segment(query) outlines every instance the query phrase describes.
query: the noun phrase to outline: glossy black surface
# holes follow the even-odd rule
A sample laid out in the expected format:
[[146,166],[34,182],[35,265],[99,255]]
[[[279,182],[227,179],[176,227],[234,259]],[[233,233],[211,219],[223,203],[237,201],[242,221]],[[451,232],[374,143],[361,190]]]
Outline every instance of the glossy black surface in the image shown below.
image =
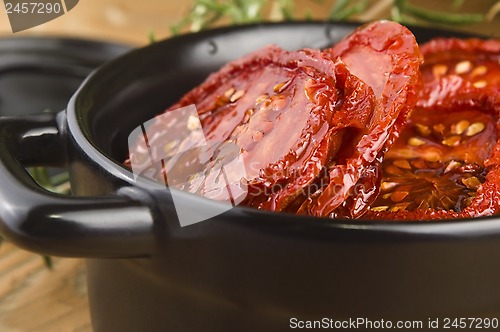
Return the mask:
[[86,76],[97,67],[110,60],[130,50],[130,46],[79,39],[37,37],[13,37],[0,39],[0,116],[13,115],[35,114],[45,111],[57,112],[64,110],[70,97],[76,90]]
[[[105,197],[98,199],[80,199],[49,194],[36,185],[23,168],[32,165],[65,167],[67,162],[66,145],[63,136],[65,116],[62,112],[57,117],[55,112],[65,108],[69,99],[81,83],[96,67],[130,50],[128,46],[94,41],[56,38],[0,38],[0,134],[2,141],[0,152],[2,162],[0,166],[0,202],[0,234],[20,246],[39,253],[69,256],[103,256],[103,247],[109,256],[123,256],[124,249],[134,256],[144,255],[150,251],[151,240],[145,240],[140,232],[120,231],[113,225],[111,234],[103,222],[107,214],[125,221],[125,226],[130,218],[136,219],[138,213],[149,213],[146,208],[134,209],[134,203],[124,197]],[[95,213],[100,213],[100,222],[96,225]],[[130,239],[134,245],[124,243],[124,237]],[[96,247],[96,239],[105,243]],[[86,212],[75,217],[74,211]],[[149,228],[141,232],[151,234]]]
[[[119,251],[120,236],[128,249],[122,256],[133,256],[133,244],[127,239],[127,234],[143,234],[143,244],[150,257],[137,259],[88,259],[88,284],[94,330],[98,332],[117,331],[288,331],[289,319],[355,318],[362,317],[374,320],[422,319],[425,324],[429,318],[491,316],[500,315],[500,222],[496,217],[479,220],[413,224],[372,223],[360,221],[332,220],[273,213],[238,207],[208,221],[182,228],[178,223],[169,191],[135,183],[131,172],[121,165],[127,154],[127,136],[133,128],[156,115],[226,62],[272,42],[289,49],[330,46],[355,27],[348,24],[290,23],[221,29],[170,39],[130,53],[104,66],[86,81],[69,103],[66,122],[61,126],[69,162],[72,186],[77,194],[95,196],[107,195],[119,200],[127,198],[130,202],[129,219],[111,218],[106,202],[102,201],[103,213],[72,205],[73,217],[78,216],[82,222],[69,233],[77,240],[77,231],[94,236],[67,249],[71,255],[99,257],[109,257],[108,245]],[[194,210],[202,210],[216,203],[186,194],[182,203]],[[424,29],[412,29],[421,43],[435,36],[450,36],[455,34]],[[51,230],[58,232],[53,221],[45,223],[40,236],[50,238]],[[28,211],[23,222],[34,221],[44,208]],[[24,182],[23,177],[10,167],[13,190],[16,181]],[[36,231],[23,239],[27,243],[36,239]],[[97,229],[100,224],[105,226],[101,238]],[[88,246],[93,244],[93,252],[89,255]],[[64,229],[57,237],[65,237]],[[10,215],[15,221],[16,212]]]
[[[23,167],[27,165],[64,165],[65,143],[60,135],[61,121],[65,114],[60,113],[58,121],[53,114],[34,115],[28,118],[4,118],[0,120],[0,135],[6,144],[0,144],[0,177],[1,181],[0,198],[1,205],[0,214],[0,234],[17,245],[30,250],[50,255],[102,257],[144,256],[152,251],[152,219],[148,208],[123,196],[113,196],[84,198],[51,194],[37,185]],[[142,228],[135,225],[136,220],[142,220]],[[120,220],[120,224],[116,224],[115,220]]]

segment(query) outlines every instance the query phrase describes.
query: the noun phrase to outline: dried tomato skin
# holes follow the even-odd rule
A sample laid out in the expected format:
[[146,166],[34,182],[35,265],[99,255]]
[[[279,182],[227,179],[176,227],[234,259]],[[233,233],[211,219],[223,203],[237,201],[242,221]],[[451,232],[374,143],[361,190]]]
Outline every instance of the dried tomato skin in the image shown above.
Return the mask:
[[[372,111],[370,100],[374,95],[358,78],[350,76],[341,65],[337,65],[319,50],[304,50],[289,52],[274,46],[270,46],[228,64],[219,71],[209,76],[205,82],[189,92],[177,103],[169,108],[166,112],[192,104],[196,105],[206,139],[211,148],[210,153],[216,158],[220,146],[229,141],[240,147],[246,165],[248,196],[242,204],[258,208],[279,211],[286,209],[314,180],[338,151],[342,126],[331,127],[333,115],[338,116],[343,102],[343,81],[349,78],[363,95],[363,105],[368,106],[363,112],[359,112],[355,121],[360,127],[370,116],[363,113]],[[175,136],[176,127],[169,123],[164,123],[160,119],[149,129],[160,137]],[[160,150],[165,147],[151,144],[151,148]],[[138,157],[139,153],[135,153],[131,158]]]
[[[397,137],[406,120],[408,114],[417,101],[417,94],[421,84],[419,69],[422,59],[419,48],[412,33],[406,28],[394,22],[380,21],[363,26],[341,42],[325,52],[329,57],[344,65],[350,74],[358,77],[369,86],[375,95],[374,112],[357,134],[351,137],[356,144],[344,143],[339,152],[339,156],[330,166],[329,184],[307,199],[301,207],[299,213],[321,216],[359,218],[365,213],[369,205],[377,197],[380,177],[379,172],[367,171],[379,164],[379,159]],[[345,104],[347,113],[356,114],[357,110],[356,103],[351,101],[351,105]],[[360,128],[354,122],[350,128]]]
[[[298,82],[300,74],[294,78],[294,84],[295,94],[287,96],[289,103],[287,107],[294,107],[307,109],[306,104],[316,105],[309,108],[309,114],[304,114],[305,117],[309,117],[308,126],[318,129],[316,134],[311,135],[312,131],[305,132],[297,142],[297,148],[286,158],[268,165],[260,170],[258,178],[249,183],[252,190],[259,190],[265,193],[264,197],[259,197],[251,193],[244,204],[267,210],[282,211],[316,178],[328,159],[336,153],[335,142],[332,138],[336,136],[330,127],[331,116],[337,111],[340,104],[341,93],[336,87],[336,77],[330,74],[334,71],[333,63],[316,50],[303,50],[298,52],[288,53],[280,59],[282,63],[297,69],[306,75],[303,86]],[[297,118],[293,117],[286,119],[282,117],[279,121],[288,121],[288,125],[283,127],[284,131],[282,137],[283,141],[289,139],[288,133],[295,131]],[[278,173],[286,175],[275,181]],[[305,100],[300,98],[306,96]]]
[[[465,108],[461,111],[459,107],[448,110],[440,110],[415,108],[399,138],[385,155],[386,159],[405,159],[422,158],[426,160],[437,161],[443,162],[453,160],[460,160],[466,163],[473,163],[483,165],[485,160],[489,157],[496,142],[496,134],[497,130],[494,116],[490,112],[486,112],[476,109]],[[451,130],[455,123],[460,123],[461,120],[467,121],[466,127],[473,123],[485,124],[478,135],[467,136],[465,127],[460,129],[460,134]],[[448,137],[458,137],[461,139],[460,144],[453,144],[443,145],[442,142]],[[422,145],[413,145],[409,144],[410,140],[415,138],[421,140]],[[433,125],[438,125],[444,128],[442,133],[437,133]],[[421,135],[423,130],[428,131],[425,135]],[[478,145],[482,149],[476,149]]]
[[[420,96],[417,106],[426,108],[445,109],[452,107],[475,107],[483,109],[500,109],[500,40],[461,39],[453,38],[436,38],[420,46],[425,59],[422,69],[425,83]],[[467,66],[454,67],[461,62]],[[472,64],[469,70],[467,62]],[[458,74],[454,68],[460,69]],[[442,75],[438,72],[446,70]],[[483,81],[486,85],[482,86]]]
[[[402,221],[413,221],[463,219],[500,214],[500,141],[498,135],[500,128],[500,41],[472,39],[461,40],[453,38],[449,39],[439,38],[421,46],[425,61],[422,67],[424,88],[421,92],[417,106],[410,117],[410,124],[416,122],[423,117],[433,118],[440,123],[456,116],[471,123],[482,124],[478,130],[480,134],[472,134],[473,139],[463,144],[458,144],[452,148],[431,146],[439,152],[439,160],[446,162],[457,160],[461,162],[479,164],[486,170],[485,181],[479,186],[475,195],[468,205],[459,211],[443,210],[432,208],[419,209],[411,211],[403,210],[393,212],[370,210],[363,218]],[[387,154],[386,162],[395,157],[410,160],[420,154],[425,155],[427,146],[404,148],[405,143],[398,141]],[[401,136],[406,141],[410,135],[411,126],[407,126]],[[483,141],[487,137],[491,141]]]
[[410,211],[401,210],[395,212],[385,211],[379,212],[373,211],[369,211],[362,217],[369,220],[381,220],[403,222],[422,222],[436,220],[461,220],[480,217],[486,217],[500,213],[500,169],[498,167],[488,172],[486,181],[478,190],[477,195],[470,205],[460,212],[449,211],[445,210],[425,209]]

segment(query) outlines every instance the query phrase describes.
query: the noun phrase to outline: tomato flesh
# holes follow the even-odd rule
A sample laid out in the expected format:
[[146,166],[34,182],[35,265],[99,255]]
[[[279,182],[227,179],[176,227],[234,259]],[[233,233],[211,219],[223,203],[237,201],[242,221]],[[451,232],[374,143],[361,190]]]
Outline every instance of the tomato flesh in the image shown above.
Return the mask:
[[[242,185],[248,190],[248,196],[241,204],[280,212],[305,191],[340,148],[339,140],[345,127],[350,126],[364,127],[374,111],[373,93],[369,87],[358,78],[350,74],[342,64],[336,64],[319,50],[304,50],[289,52],[272,45],[230,63],[211,76],[202,84],[186,94],[180,101],[168,109],[166,113],[192,104],[196,105],[200,121],[209,150],[204,153],[207,157],[201,161],[198,151],[185,154],[176,162],[189,170],[190,165],[206,163],[207,169],[222,156],[228,143],[236,145],[244,161],[246,172]],[[159,118],[148,130],[155,133],[148,146],[153,155],[160,155],[166,146],[165,142],[174,142],[175,146],[190,145],[186,142],[176,142],[176,136],[181,129],[175,121],[163,121]],[[213,192],[209,178],[187,191],[207,197]],[[130,161],[149,160],[143,156],[150,152],[146,147],[136,146],[130,157]],[[350,113],[353,101],[362,106]],[[355,117],[345,122],[349,115],[356,113]],[[156,174],[156,179],[162,179],[161,174]],[[188,184],[189,189],[195,185]]]
[[[420,82],[419,68],[421,55],[414,37],[409,30],[395,22],[379,21],[362,27],[334,47],[325,51],[308,49],[290,52],[271,46],[230,63],[184,96],[179,102],[167,109],[166,114],[194,103],[208,147],[200,156],[199,150],[185,153],[175,161],[185,173],[183,186],[190,192],[217,199],[213,194],[215,188],[210,183],[222,174],[204,180],[189,176],[193,165],[207,165],[208,169],[225,157],[229,143],[237,146],[245,164],[246,174],[242,181],[249,192],[242,204],[266,210],[295,212],[319,216],[342,216],[355,218],[363,214],[377,195],[380,183],[379,169],[383,155],[396,137],[410,110],[416,102],[416,95]],[[147,156],[161,156],[167,150],[191,146],[190,138],[178,139],[178,133],[183,129],[179,122],[158,118],[148,130],[152,135],[132,149],[128,163],[145,170],[152,159]],[[174,163],[166,162],[162,167],[148,170],[158,180],[169,178],[167,172]]]
[[425,61],[422,71],[424,84],[418,103],[420,107],[440,109],[448,109],[452,107],[465,106],[499,110],[500,104],[500,41],[496,40],[462,39],[451,38],[449,39],[437,38],[421,46]]
[[479,186],[484,183],[486,170],[484,162],[491,154],[494,144],[497,140],[495,123],[492,116],[475,110],[452,112],[419,112],[417,108],[412,115],[406,127],[399,138],[387,153],[382,166],[383,175],[380,194],[372,206],[375,211],[386,211],[428,209],[449,210],[460,212],[470,204]]
[[387,153],[383,165],[381,192],[365,217],[370,219],[399,220],[455,219],[490,215],[499,213],[500,163],[499,153],[500,143],[497,133],[500,126],[500,41],[491,41],[447,39],[436,39],[421,47],[424,57],[424,64],[421,69],[424,83],[416,108],[412,112],[407,125],[396,142]]
[[[186,187],[191,192],[215,199],[213,183],[222,172],[201,181],[189,177],[191,165],[212,165],[223,160],[228,153],[228,144],[236,145],[246,168],[245,178],[240,181],[249,192],[242,204],[262,209],[320,216],[393,220],[420,220],[465,218],[490,215],[500,212],[500,142],[497,134],[500,127],[500,41],[437,39],[422,46],[424,63],[417,43],[409,30],[394,22],[380,21],[362,27],[333,47],[324,51],[307,49],[291,52],[272,46],[260,50],[228,64],[169,108],[166,113],[194,103],[208,148],[202,155],[197,151],[186,153],[176,161],[186,172]],[[148,142],[138,142],[131,152],[129,163],[149,163],[148,155],[160,155],[172,147],[189,146],[189,139],[178,139],[179,123],[158,119],[149,130],[155,133]],[[167,166],[160,168],[149,169],[155,179],[167,178]]]
[[409,112],[416,102],[420,79],[419,66],[421,62],[421,55],[413,34],[406,28],[394,22],[380,21],[362,27],[333,47],[324,52],[331,58],[346,65],[347,69],[369,85],[375,95],[375,111],[367,123],[366,127],[359,130],[351,130],[344,138],[343,144],[338,156],[329,163],[328,170],[327,184],[306,199],[300,208],[299,213],[309,214],[320,216],[356,218],[362,216],[378,194],[380,182],[380,163],[384,154],[397,136]]

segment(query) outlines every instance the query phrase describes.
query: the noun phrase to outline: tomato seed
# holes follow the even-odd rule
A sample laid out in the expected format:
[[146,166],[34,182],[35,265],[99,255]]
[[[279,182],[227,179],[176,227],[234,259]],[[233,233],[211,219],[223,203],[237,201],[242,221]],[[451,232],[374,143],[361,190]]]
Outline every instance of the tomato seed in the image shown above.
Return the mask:
[[471,77],[474,77],[486,74],[487,72],[487,67],[483,65],[482,65],[475,68],[474,69],[471,74]]
[[447,146],[452,147],[459,145],[461,140],[461,137],[457,135],[453,135],[445,139],[441,142],[442,144]]
[[237,91],[231,96],[229,100],[231,101],[229,102],[234,102],[241,98],[245,93],[245,91],[243,90],[239,90]]
[[462,61],[456,64],[455,68],[455,72],[458,74],[463,74],[468,72],[472,69],[472,65],[471,62],[466,60],[467,61]]
[[397,185],[397,183],[393,182],[382,182],[381,185],[381,191],[387,191],[392,189],[396,187]]
[[446,128],[443,124],[437,124],[433,126],[433,130],[438,134],[442,136],[443,134],[444,136],[444,132]]
[[403,201],[409,194],[408,192],[399,191],[395,191],[397,192],[392,193],[390,197],[391,201],[395,202],[396,203]]
[[252,109],[248,109],[245,113],[242,123],[245,124],[249,121],[250,117],[254,114],[254,110]]
[[273,89],[275,93],[281,93],[289,86],[292,81],[292,79],[289,80],[275,85]]
[[200,122],[198,117],[192,115],[188,117],[187,123],[187,127],[189,131],[193,131],[199,129],[200,127]]
[[487,82],[484,80],[479,80],[481,81],[477,81],[472,85],[476,88],[483,88],[487,86]]
[[386,206],[379,206],[375,207],[371,207],[371,210],[377,212],[381,212],[385,211],[390,207]]
[[481,182],[475,177],[469,177],[471,178],[466,178],[461,180],[462,183],[468,188],[472,190],[477,190],[481,184]]
[[396,160],[392,163],[396,166],[403,169],[411,169],[411,166],[407,160]]
[[256,131],[254,135],[253,134],[252,138],[254,142],[258,142],[263,138],[264,134],[260,131]]
[[427,149],[429,150],[425,151],[423,157],[426,161],[431,162],[435,162],[440,161],[442,156],[441,155],[440,151],[436,149]]
[[424,145],[425,143],[426,142],[421,139],[416,137],[413,137],[408,140],[408,145],[416,147]]
[[431,131],[429,127],[421,124],[415,124],[415,127],[418,133],[423,136],[429,136],[431,133]]
[[175,141],[171,141],[165,145],[163,149],[165,153],[170,154],[171,154],[176,146],[179,142],[178,140],[173,140]]
[[224,96],[228,99],[234,94],[236,90],[233,88],[231,88],[227,90],[224,94]]
[[256,104],[258,104],[264,101],[268,98],[268,95],[265,94],[260,96],[256,99]]
[[481,132],[485,129],[485,124],[484,124],[480,122],[478,122],[471,124],[467,129],[467,130],[465,133],[465,135],[470,137],[475,135]]
[[393,206],[388,210],[391,212],[395,212],[405,210],[407,208],[408,204],[397,204]]
[[448,69],[446,65],[439,64],[433,66],[432,70],[434,77],[438,78],[446,74],[446,73]]
[[444,175],[445,174],[456,169],[462,165],[461,163],[453,160],[449,162],[449,163],[446,167],[444,171]]
[[470,122],[466,120],[462,120],[457,123],[453,125],[452,126],[451,132],[454,134],[460,135],[469,127],[470,123]]

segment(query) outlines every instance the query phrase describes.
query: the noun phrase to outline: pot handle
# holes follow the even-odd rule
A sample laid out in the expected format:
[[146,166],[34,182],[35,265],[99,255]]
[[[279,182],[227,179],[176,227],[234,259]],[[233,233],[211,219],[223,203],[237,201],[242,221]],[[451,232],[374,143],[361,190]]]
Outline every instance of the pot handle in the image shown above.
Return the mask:
[[65,146],[61,128],[64,123],[65,113],[56,114],[42,114],[28,117],[6,118],[0,119],[0,233],[5,239],[22,248],[42,254],[59,256],[108,258],[117,257],[140,257],[152,255],[154,247],[153,222],[152,212],[145,204],[124,195],[97,197],[82,197],[59,195],[48,191],[36,184],[24,167],[34,165],[65,165]]

